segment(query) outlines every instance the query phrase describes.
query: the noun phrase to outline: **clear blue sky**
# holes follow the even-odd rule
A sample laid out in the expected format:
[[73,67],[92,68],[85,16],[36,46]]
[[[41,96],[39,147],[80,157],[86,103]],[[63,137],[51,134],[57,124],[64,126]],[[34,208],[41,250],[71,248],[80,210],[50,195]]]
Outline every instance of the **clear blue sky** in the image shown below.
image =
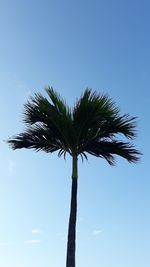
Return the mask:
[[11,151],[3,141],[9,137],[23,130],[22,117],[23,105],[29,96],[36,92],[44,93],[44,87],[49,84],[53,86],[67,101],[70,106],[87,86],[99,92],[107,92],[121,108],[122,113],[129,113],[133,116],[138,116],[138,137],[135,144],[144,154],[139,165],[131,165],[119,158],[116,168],[110,167],[104,160],[100,160],[89,157],[89,162],[79,164],[79,179],[77,241],[77,267],[133,267],[150,266],[150,215],[149,138],[150,82],[150,2],[145,0],[104,0],[75,1],[63,0],[15,1],[1,0],[0,5],[0,136],[1,173],[0,178],[0,267],[56,267],[65,266],[67,226],[68,222],[70,200],[71,172],[71,162],[69,156],[66,161],[58,159],[56,155],[49,155],[26,150]]

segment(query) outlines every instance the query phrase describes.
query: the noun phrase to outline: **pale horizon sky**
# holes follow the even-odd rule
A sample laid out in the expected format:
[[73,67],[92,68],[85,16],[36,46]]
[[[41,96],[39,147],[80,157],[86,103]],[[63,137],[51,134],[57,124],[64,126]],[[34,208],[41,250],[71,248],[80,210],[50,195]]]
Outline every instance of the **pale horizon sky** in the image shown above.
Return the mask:
[[130,0],[125,1],[113,0],[97,1],[42,0],[20,1],[0,0],[0,121],[1,125],[0,144],[1,164],[0,187],[0,267],[56,267],[65,266],[67,232],[70,206],[71,166],[71,160],[68,155],[66,161],[54,154],[47,154],[43,152],[36,153],[30,150],[22,150],[12,151],[4,141],[13,135],[21,132],[24,128],[22,121],[23,106],[29,96],[37,92],[45,94],[44,89],[46,85],[53,86],[71,106],[87,86],[98,92],[104,92],[109,94],[121,109],[122,114],[127,113],[138,118],[138,135],[134,143],[143,154],[139,164],[131,164],[118,157],[116,167],[110,167],[105,161],[89,156],[88,162],[82,163],[79,159],[79,178],[76,267],[139,267],[150,266],[150,190],[149,167],[149,125],[148,118],[150,111],[150,1]]

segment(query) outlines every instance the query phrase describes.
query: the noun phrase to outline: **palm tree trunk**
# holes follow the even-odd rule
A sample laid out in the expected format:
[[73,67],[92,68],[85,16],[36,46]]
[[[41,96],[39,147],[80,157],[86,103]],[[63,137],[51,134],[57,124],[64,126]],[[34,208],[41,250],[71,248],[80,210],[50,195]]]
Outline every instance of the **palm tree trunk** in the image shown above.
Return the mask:
[[77,206],[77,182],[78,178],[77,163],[77,156],[74,156],[73,158],[72,171],[72,182],[71,199],[70,216],[69,220],[68,235],[67,252],[66,263],[66,267],[75,267],[75,254],[76,236],[76,224]]

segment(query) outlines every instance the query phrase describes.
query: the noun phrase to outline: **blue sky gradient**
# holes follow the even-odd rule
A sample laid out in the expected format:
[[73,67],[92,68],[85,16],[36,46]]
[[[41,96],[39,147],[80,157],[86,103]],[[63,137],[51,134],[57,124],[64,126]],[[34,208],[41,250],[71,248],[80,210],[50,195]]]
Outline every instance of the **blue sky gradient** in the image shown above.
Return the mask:
[[4,140],[16,133],[20,133],[24,128],[22,121],[23,106],[29,96],[37,92],[45,94],[44,87],[49,84],[55,88],[65,98],[69,105],[73,105],[76,100],[87,86],[95,90],[108,93],[121,108],[122,113],[127,113],[138,117],[138,136],[134,144],[142,151],[143,155],[140,163],[132,166],[122,159],[117,158],[117,166],[113,169],[103,160],[96,159],[90,156],[88,162],[79,162],[79,182],[77,236],[77,267],[133,267],[150,266],[150,252],[150,214],[149,145],[149,139],[150,85],[150,5],[149,1],[122,0],[88,1],[57,0],[53,1],[17,1],[1,0],[0,7],[0,117],[1,128],[0,141],[1,164],[0,187],[0,267],[56,267],[65,266],[66,244],[70,199],[71,173],[71,160],[68,156],[66,161],[58,158],[56,154],[50,155],[26,150],[14,151],[10,150]]

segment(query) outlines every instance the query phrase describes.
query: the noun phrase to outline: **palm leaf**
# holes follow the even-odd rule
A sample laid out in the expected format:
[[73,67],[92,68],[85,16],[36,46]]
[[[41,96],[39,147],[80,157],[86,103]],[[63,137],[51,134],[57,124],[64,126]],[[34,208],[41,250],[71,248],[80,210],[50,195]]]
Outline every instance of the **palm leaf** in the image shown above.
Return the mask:
[[84,152],[86,152],[93,155],[93,156],[105,158],[111,166],[115,164],[115,160],[114,155],[118,155],[124,158],[130,162],[131,163],[135,163],[139,160],[139,156],[141,153],[137,151],[131,143],[127,142],[117,141],[115,140],[110,142],[108,141],[100,141],[98,142],[94,141],[90,143],[87,144],[84,148]]
[[[11,146],[13,149],[28,148],[33,149],[37,151],[42,150],[46,152],[53,152],[63,148],[62,140],[61,143],[58,137],[49,129],[43,127],[39,125],[35,125],[37,126],[33,126],[26,130],[25,132],[15,136],[12,139],[8,140],[8,142]],[[65,147],[65,143],[64,145],[64,149],[66,149]]]
[[100,95],[93,92],[88,88],[83,95],[76,104],[73,111],[74,126],[76,135],[76,143],[80,148],[84,143],[94,139],[107,138],[113,139],[117,134],[121,134],[126,137],[132,139],[135,137],[136,131],[135,132],[136,124],[136,117],[131,117],[127,114],[122,116],[119,109],[108,95],[103,95],[105,94]]
[[25,106],[24,117],[24,122],[29,125],[35,124],[44,126],[51,130],[53,130],[54,135],[56,135],[58,139],[62,142],[67,151],[73,151],[75,146],[73,138],[74,134],[73,133],[71,112],[68,107],[59,96],[53,89],[52,87],[45,88],[47,93],[50,98],[49,102],[48,99],[44,97],[40,94],[35,94],[35,96],[30,98],[30,99]]

